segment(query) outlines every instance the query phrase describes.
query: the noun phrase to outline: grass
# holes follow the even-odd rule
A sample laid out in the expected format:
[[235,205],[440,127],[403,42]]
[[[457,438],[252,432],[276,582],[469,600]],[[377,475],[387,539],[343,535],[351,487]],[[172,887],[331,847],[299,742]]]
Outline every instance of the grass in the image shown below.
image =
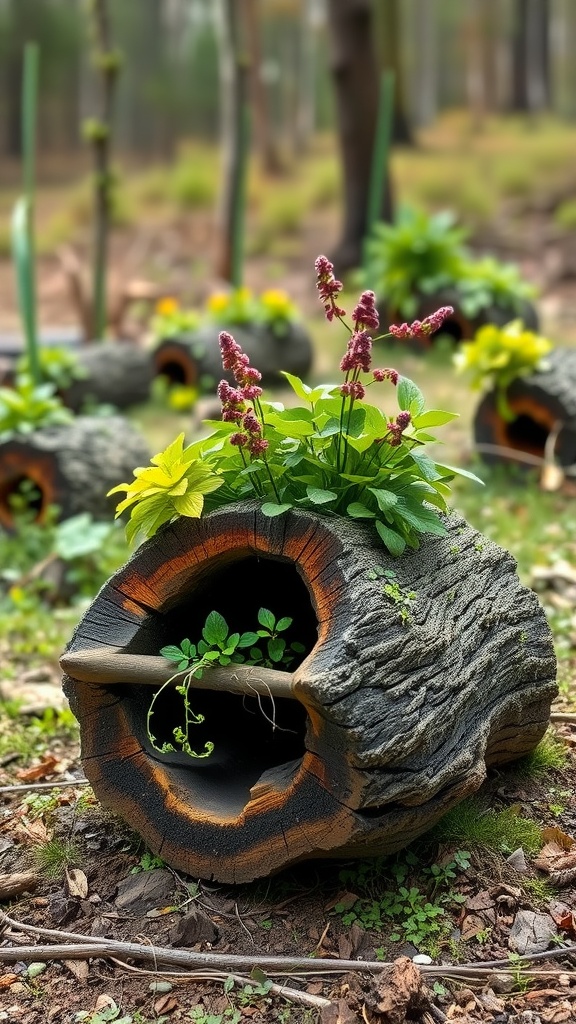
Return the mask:
[[551,772],[560,771],[566,767],[569,761],[567,749],[565,745],[555,737],[553,733],[548,732],[535,749],[512,765],[513,774],[537,780],[541,779]]
[[54,880],[62,878],[67,868],[78,864],[80,855],[77,846],[69,840],[55,837],[34,848],[34,861],[37,868],[47,879]]
[[509,854],[521,846],[527,854],[535,854],[542,846],[541,830],[538,824],[531,819],[521,817],[511,808],[496,811],[486,806],[479,798],[469,798],[452,809],[426,836],[432,840],[461,846],[465,844],[467,848],[485,848]]

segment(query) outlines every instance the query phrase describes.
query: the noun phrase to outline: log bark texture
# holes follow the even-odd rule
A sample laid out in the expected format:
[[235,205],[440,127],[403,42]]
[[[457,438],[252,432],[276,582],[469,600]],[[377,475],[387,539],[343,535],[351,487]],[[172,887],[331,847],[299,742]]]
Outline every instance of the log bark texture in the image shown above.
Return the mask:
[[150,352],[128,342],[101,342],[81,349],[76,353],[83,377],[73,382],[63,395],[63,400],[68,407],[76,412],[80,411],[86,401],[92,401],[97,404],[111,404],[122,410],[147,401],[150,396],[150,390],[154,374],[153,362]]
[[0,444],[0,525],[7,529],[13,528],[13,513],[10,503],[10,497],[23,479],[33,481],[40,495],[37,508],[37,521],[43,521],[51,505],[59,506],[59,519],[65,519],[82,512],[89,512],[96,518],[111,519],[118,497],[107,498],[106,493],[115,485],[131,478],[135,466],[148,464],[150,455],[147,443],[128,420],[121,417],[77,417],[72,423],[45,428]]
[[[273,520],[262,515],[258,504],[246,502],[216,511],[200,520],[183,519],[161,530],[107,583],[79,625],[68,648],[67,659],[116,648],[119,655],[157,656],[161,645],[195,637],[196,624],[215,606],[225,579],[239,617],[233,628],[244,629],[241,611],[251,600],[284,613],[289,608],[289,572],[304,583],[312,608],[307,657],[290,672],[292,700],[263,705],[247,687],[246,698],[193,690],[192,705],[197,712],[201,697],[211,700],[204,725],[216,748],[210,758],[200,761],[155,753],[149,742],[145,725],[151,687],[123,683],[120,667],[116,683],[106,684],[64,676],[64,688],[80,724],[84,769],[100,800],[123,816],[169,864],[192,875],[240,883],[310,857],[375,855],[397,851],[434,824],[448,809],[482,785],[487,765],[508,762],[528,752],[544,734],[556,688],[552,635],[536,595],[520,584],[512,557],[453,513],[446,518],[447,536],[425,538],[419,551],[391,559],[370,526],[295,510]],[[415,592],[408,622],[400,614],[402,606],[385,594],[378,568],[391,569],[402,594]],[[295,625],[306,633],[305,601],[298,598]],[[271,574],[254,595],[256,575],[264,563]],[[269,724],[276,717],[290,723],[293,737]],[[302,714],[284,720],[281,702]]]
[[312,367],[313,351],[310,335],[301,324],[294,322],[289,325],[285,333],[274,333],[271,329],[258,325],[247,327],[204,327],[189,335],[162,341],[153,354],[156,373],[165,375],[174,383],[180,383],[196,387],[203,393],[214,390],[218,381],[224,378],[232,380],[231,375],[222,369],[218,338],[221,329],[229,330],[250,358],[251,362],[261,373],[265,384],[275,384],[283,380],[280,371],[285,370],[299,376],[306,376]]
[[[544,459],[548,441],[552,442],[554,458],[562,467],[576,465],[576,350],[559,348],[552,351],[544,360],[545,368],[531,375],[515,380],[507,391],[507,403],[514,414],[514,420],[508,421],[501,415],[494,391],[486,394],[480,402],[474,418],[474,440],[484,461],[490,464],[514,461],[514,450]],[[485,445],[508,449],[508,454],[482,450]]]

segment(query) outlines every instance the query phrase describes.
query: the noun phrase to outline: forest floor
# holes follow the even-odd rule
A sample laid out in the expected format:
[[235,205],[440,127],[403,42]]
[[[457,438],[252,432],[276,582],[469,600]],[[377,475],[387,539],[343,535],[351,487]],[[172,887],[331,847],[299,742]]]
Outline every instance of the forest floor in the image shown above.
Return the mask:
[[[0,918],[1,945],[22,947],[22,958],[0,967],[0,1021],[18,1024],[106,1024],[181,1024],[240,1024],[244,1019],[289,1024],[401,1024],[405,1018],[423,1024],[446,1021],[503,1024],[559,1024],[576,1020],[576,725],[558,721],[534,756],[506,769],[492,769],[481,792],[429,835],[395,857],[368,861],[315,861],[250,884],[232,887],[185,877],[158,861],[127,826],[101,808],[88,786],[74,782],[83,776],[76,723],[61,702],[57,660],[86,601],[52,608],[15,588],[9,550],[3,541],[0,616],[1,695],[0,720],[0,900],[5,876],[29,873],[28,888],[1,906],[13,922],[78,935],[209,953],[219,957],[218,978],[169,976],[167,967],[135,960],[130,967],[94,952],[90,959],[42,959],[26,950],[30,945],[61,940],[26,932]],[[559,663],[558,713],[576,712],[576,585],[568,573],[576,564],[573,493],[567,488],[543,494],[536,480],[481,472],[487,487],[458,486],[454,503],[472,524],[514,553],[523,582],[539,589],[554,635]],[[576,344],[576,241],[552,223],[549,204],[540,193],[535,197],[506,197],[496,217],[474,229],[475,247],[520,262],[525,274],[541,286],[540,310],[545,331],[558,344]],[[165,216],[153,211],[115,233],[111,280],[116,290],[133,277],[148,277],[187,302],[199,303],[217,283],[210,274],[214,220],[207,209]],[[288,290],[311,323],[317,345],[316,378],[332,373],[344,342],[320,320],[311,267],[315,256],[337,242],[338,214],[334,203],[311,210],[303,221],[279,233],[266,251],[253,251],[246,264],[246,282],[256,290],[274,285]],[[469,461],[472,405],[466,386],[450,372],[447,354],[436,351],[424,361],[411,353],[393,352],[392,364],[421,384],[430,405],[458,410],[462,418],[444,432],[449,456]],[[289,977],[286,985],[332,1005],[300,1005],[269,987],[283,979],[246,968],[236,980],[225,962],[230,954],[293,956],[309,960],[309,970]],[[49,327],[73,323],[65,278],[52,251],[41,259],[39,279],[41,322]],[[156,444],[165,444],[186,421],[151,407],[133,414]],[[18,330],[11,265],[0,259],[0,328]],[[555,957],[532,963],[517,960],[519,952],[551,951]],[[358,961],[355,969],[327,975],[337,958]],[[361,968],[365,961],[397,964],[387,972]],[[63,199],[58,191],[46,197],[47,218]],[[5,791],[2,787],[47,783],[45,790]],[[415,972],[407,959],[419,954],[428,960]],[[128,554],[120,542],[118,563]],[[501,968],[478,969],[496,960]]]

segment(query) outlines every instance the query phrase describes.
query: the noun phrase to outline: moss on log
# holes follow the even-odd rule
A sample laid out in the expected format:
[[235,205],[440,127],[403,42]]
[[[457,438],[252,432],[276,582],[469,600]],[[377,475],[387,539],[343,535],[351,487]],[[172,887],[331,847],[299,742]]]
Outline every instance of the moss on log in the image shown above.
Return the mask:
[[[65,690],[80,724],[84,768],[100,800],[123,816],[169,864],[192,875],[240,883],[310,857],[375,855],[397,851],[434,824],[451,807],[482,784],[488,764],[503,764],[528,752],[544,734],[556,688],[553,643],[545,615],[534,593],[520,584],[512,557],[454,514],[446,518],[447,536],[425,538],[420,550],[392,560],[368,525],[296,511],[270,520],[255,502],[220,509],[200,520],[181,520],[161,530],[109,581],[79,624],[63,661]],[[265,697],[265,679],[256,693],[249,678],[230,666],[230,687],[221,668],[215,690],[199,682],[192,694],[192,709],[205,715],[195,749],[212,740],[215,753],[198,762],[179,754],[158,754],[150,744],[145,723],[158,652],[164,644],[197,639],[208,612],[216,608],[239,631],[253,628],[259,606],[294,618],[292,629],[308,653],[286,675],[286,696]],[[157,712],[161,740],[170,738],[177,707],[173,688]],[[141,686],[122,671],[129,656],[151,661]],[[407,605],[385,593],[381,569],[392,571],[401,597],[414,593]],[[283,693],[279,671],[271,679],[275,695]],[[120,660],[114,673],[114,648]]]
[[58,506],[60,520],[82,512],[89,512],[96,518],[111,518],[118,498],[106,498],[107,490],[131,477],[134,466],[148,463],[150,454],[147,443],[128,420],[121,417],[99,417],[83,416],[70,423],[44,428],[0,444],[0,525],[7,529],[14,528],[14,515],[11,499],[19,490],[24,481],[34,484],[36,498],[32,499],[37,521],[44,521],[50,506]]
[[562,467],[576,465],[576,349],[558,349],[552,350],[545,360],[545,368],[527,377],[516,379],[507,391],[507,403],[513,414],[512,420],[505,419],[498,405],[494,391],[487,393],[480,402],[474,417],[474,439],[480,455],[487,464],[517,461],[522,466],[530,465],[532,461],[522,459],[522,455],[532,456],[535,465],[546,455],[553,456]]

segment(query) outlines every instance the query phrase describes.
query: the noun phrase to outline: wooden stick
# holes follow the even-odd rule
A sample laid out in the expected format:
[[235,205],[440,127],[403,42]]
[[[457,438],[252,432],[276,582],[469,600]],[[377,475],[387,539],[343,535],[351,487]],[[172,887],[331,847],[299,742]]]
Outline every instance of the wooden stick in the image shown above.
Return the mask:
[[552,713],[550,716],[550,721],[554,723],[555,722],[571,723],[576,724],[576,713]]
[[[79,681],[110,685],[134,684],[159,687],[174,679],[174,685],[181,684],[186,675],[186,671],[178,672],[174,664],[167,661],[165,657],[122,653],[111,647],[102,647],[65,654],[60,661],[60,666],[66,674]],[[249,696],[254,693],[275,698],[294,698],[292,673],[271,669],[238,664],[227,666],[215,665],[205,669],[200,680],[193,677],[190,684],[192,688],[229,692]]]
[[22,873],[0,874],[0,901],[8,900],[27,891],[31,891],[37,886],[39,879],[37,875],[31,872],[24,872]]
[[[14,962],[31,960],[79,959],[113,956],[187,968],[221,969],[234,972],[250,971],[255,967],[274,974],[318,974],[354,972],[379,972],[393,964],[382,961],[361,961],[338,959],[320,961],[305,957],[269,956],[203,953],[164,947],[152,946],[42,928],[18,922],[0,911],[0,925],[17,931],[56,938],[76,939],[75,944],[0,947],[0,962]],[[421,973],[431,977],[489,977],[493,972],[504,973],[510,966],[507,960],[451,965],[420,965]],[[514,969],[537,961],[570,955],[576,947],[564,946],[520,957],[514,965]]]

